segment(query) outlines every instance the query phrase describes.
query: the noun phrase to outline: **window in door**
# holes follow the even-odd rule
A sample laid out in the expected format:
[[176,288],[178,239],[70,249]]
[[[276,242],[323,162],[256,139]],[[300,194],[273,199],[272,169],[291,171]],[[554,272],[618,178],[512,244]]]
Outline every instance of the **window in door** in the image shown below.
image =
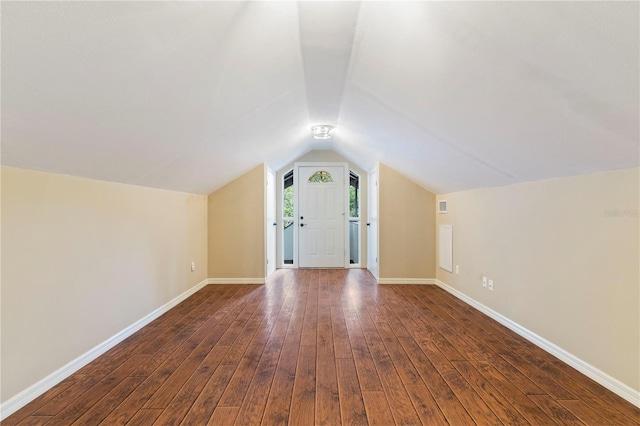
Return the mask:
[[311,183],[332,183],[334,182],[333,178],[329,172],[323,170],[315,172],[312,176],[309,177],[308,182]]
[[354,172],[350,170],[349,177],[349,260],[350,266],[359,266],[360,262],[360,227],[361,223],[360,216],[360,177]]
[[283,254],[283,265],[294,265],[294,239],[295,224],[294,211],[294,175],[293,170],[283,175],[283,200],[282,204],[283,208],[282,216]]

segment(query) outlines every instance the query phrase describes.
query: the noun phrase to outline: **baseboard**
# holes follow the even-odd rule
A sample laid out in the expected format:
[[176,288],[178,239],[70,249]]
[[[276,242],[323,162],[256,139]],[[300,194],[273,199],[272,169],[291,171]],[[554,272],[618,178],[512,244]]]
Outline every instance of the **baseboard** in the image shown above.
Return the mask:
[[208,278],[207,283],[210,284],[265,284],[266,282],[265,278]]
[[38,382],[19,393],[0,405],[0,422],[12,414],[65,379],[139,330],[208,284],[208,280],[204,280],[198,284],[147,315],[82,355],[57,370]]
[[634,389],[586,362],[520,325],[499,313],[491,309],[441,281],[436,280],[435,284],[464,302],[475,308],[536,345],[566,363],[637,407],[640,407],[640,391]]
[[430,278],[378,278],[378,284],[407,284],[428,285],[432,285],[436,284],[436,279]]

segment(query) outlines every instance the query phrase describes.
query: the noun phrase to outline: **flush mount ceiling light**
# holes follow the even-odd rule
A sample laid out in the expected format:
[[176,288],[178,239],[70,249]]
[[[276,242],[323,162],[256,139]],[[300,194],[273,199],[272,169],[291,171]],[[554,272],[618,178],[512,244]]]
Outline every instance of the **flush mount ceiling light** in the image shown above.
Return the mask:
[[311,128],[314,139],[327,139],[331,138],[330,132],[333,130],[333,127],[328,125],[318,125],[311,127]]

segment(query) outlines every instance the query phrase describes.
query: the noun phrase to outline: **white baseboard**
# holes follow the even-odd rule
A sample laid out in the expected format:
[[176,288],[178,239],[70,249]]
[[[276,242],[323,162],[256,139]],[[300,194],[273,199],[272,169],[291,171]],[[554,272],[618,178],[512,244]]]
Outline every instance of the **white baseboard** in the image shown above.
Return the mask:
[[634,405],[640,407],[640,391],[634,389],[586,362],[520,325],[499,313],[491,309],[441,281],[435,280],[437,285],[446,291],[495,320],[503,325],[561,360]]
[[265,284],[267,279],[263,278],[208,278],[207,283],[210,284]]
[[436,279],[430,278],[378,278],[378,284],[407,284],[428,285],[432,285],[436,284]]
[[52,373],[43,379],[19,393],[0,405],[0,422],[12,414],[68,377],[113,347],[174,307],[208,284],[208,280],[204,280],[198,284],[129,326],[95,347]]

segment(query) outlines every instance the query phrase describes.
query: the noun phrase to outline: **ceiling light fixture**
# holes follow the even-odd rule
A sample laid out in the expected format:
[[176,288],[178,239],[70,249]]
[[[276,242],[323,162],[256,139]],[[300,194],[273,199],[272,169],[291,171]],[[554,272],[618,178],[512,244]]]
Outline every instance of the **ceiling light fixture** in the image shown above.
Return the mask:
[[327,139],[331,138],[330,132],[333,130],[333,127],[329,125],[318,125],[311,127],[311,128],[314,139]]

